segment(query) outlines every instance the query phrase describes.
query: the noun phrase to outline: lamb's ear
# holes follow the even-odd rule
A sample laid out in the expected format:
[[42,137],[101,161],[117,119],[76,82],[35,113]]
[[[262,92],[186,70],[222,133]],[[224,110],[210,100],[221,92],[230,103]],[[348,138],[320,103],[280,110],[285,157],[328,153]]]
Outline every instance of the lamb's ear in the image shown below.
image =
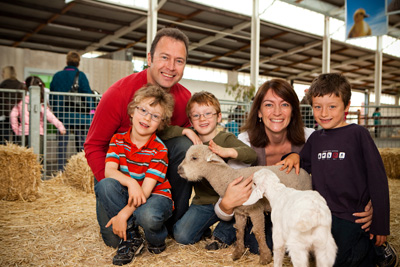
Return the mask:
[[211,153],[207,156],[206,161],[208,162],[215,163],[220,162],[224,162],[222,158],[221,158],[215,154],[213,153]]

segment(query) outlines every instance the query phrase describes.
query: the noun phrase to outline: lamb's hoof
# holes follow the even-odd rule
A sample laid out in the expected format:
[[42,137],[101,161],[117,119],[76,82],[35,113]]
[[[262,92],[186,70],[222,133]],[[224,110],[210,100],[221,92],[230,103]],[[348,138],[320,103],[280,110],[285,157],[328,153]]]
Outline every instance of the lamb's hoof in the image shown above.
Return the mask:
[[234,261],[240,259],[242,257],[243,253],[243,251],[235,250],[232,255],[232,258]]
[[267,257],[262,257],[260,256],[259,264],[263,265],[267,265],[268,264],[272,261],[272,257],[271,256]]

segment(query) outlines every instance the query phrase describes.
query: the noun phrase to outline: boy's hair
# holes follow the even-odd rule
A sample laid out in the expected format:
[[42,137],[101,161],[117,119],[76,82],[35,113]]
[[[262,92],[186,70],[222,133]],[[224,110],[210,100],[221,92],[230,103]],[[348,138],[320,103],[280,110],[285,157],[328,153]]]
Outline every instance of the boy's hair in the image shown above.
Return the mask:
[[169,37],[179,41],[181,41],[184,43],[186,50],[186,61],[188,57],[188,52],[189,40],[187,36],[181,31],[179,29],[175,28],[166,27],[158,31],[151,45],[150,52],[151,58],[151,62],[153,62],[154,55],[155,49],[158,43],[162,37]]
[[249,132],[249,139],[251,144],[256,147],[266,147],[270,142],[270,141],[265,131],[265,127],[263,122],[259,120],[258,113],[261,107],[263,99],[269,90],[272,90],[274,93],[285,101],[289,103],[292,108],[291,120],[287,128],[287,137],[292,145],[302,145],[305,143],[304,130],[304,125],[301,117],[299,100],[297,95],[292,86],[287,81],[280,79],[272,79],[265,82],[258,90],[255,96],[248,116],[241,130]]
[[169,124],[173,113],[174,105],[174,99],[172,95],[165,90],[156,85],[148,84],[137,90],[132,100],[128,105],[127,111],[129,116],[135,112],[136,108],[144,99],[153,98],[154,100],[150,103],[150,107],[159,104],[163,110],[162,119],[159,126],[157,130],[161,130],[165,128]]
[[214,107],[217,113],[221,113],[221,111],[220,104],[218,100],[212,93],[206,91],[202,91],[194,94],[192,96],[189,100],[186,106],[186,113],[188,118],[190,118],[190,115],[191,109],[194,103],[196,103],[200,105],[205,105]]
[[307,93],[307,99],[312,106],[312,97],[321,97],[327,95],[331,95],[333,94],[338,97],[341,97],[345,107],[347,107],[350,101],[351,97],[351,85],[345,76],[341,74],[337,73],[324,73],[326,74],[321,74],[316,78],[313,81]]
[[67,65],[69,66],[73,66],[78,67],[80,62],[80,56],[77,52],[72,51],[68,52],[68,53],[66,57]]

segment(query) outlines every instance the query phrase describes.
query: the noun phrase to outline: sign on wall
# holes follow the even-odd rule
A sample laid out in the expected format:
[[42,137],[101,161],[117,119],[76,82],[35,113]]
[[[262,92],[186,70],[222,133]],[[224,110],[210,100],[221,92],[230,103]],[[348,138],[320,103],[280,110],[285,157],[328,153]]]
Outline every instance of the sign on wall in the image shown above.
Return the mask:
[[[388,21],[386,13],[385,1],[377,0],[371,0],[367,1],[363,0],[346,0],[346,39],[353,38],[363,37],[368,36],[378,36],[385,35],[388,30]],[[394,1],[399,1],[397,0],[391,0]]]

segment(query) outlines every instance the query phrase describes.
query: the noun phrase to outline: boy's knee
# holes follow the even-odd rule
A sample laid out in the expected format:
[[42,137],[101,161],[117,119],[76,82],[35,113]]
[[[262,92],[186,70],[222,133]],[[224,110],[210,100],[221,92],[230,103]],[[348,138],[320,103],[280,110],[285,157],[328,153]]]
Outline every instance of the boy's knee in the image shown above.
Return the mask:
[[181,244],[186,245],[195,243],[189,236],[189,232],[188,234],[186,230],[185,232],[185,229],[174,227],[173,236],[176,242],[177,242]]
[[120,183],[116,180],[111,178],[105,178],[98,182],[97,182],[94,188],[94,190],[97,198],[98,196],[99,195],[104,195],[113,191],[116,190],[117,183]]

